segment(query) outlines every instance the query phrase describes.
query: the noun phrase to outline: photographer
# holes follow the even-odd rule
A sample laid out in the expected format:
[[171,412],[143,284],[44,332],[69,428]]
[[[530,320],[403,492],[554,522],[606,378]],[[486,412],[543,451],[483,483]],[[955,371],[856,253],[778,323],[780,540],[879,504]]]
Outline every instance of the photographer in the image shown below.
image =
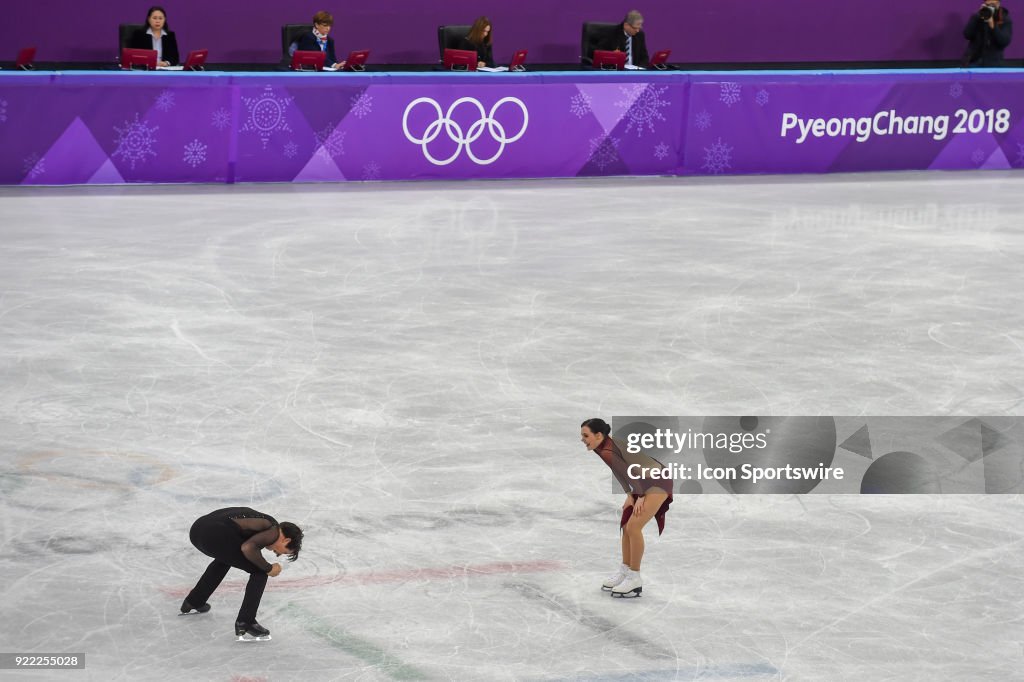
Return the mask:
[[964,66],[996,67],[1003,66],[1003,52],[1010,43],[1012,35],[1012,22],[1008,15],[1009,11],[1001,6],[1000,0],[985,0],[978,12],[972,15],[963,32],[964,36],[969,42],[963,61]]

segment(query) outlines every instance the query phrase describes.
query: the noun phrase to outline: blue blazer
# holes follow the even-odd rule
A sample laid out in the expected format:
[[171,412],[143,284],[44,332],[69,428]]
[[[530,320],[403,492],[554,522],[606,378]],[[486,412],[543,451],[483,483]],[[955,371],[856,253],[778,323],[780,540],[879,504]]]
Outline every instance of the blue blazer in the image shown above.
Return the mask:
[[[295,43],[297,50],[306,51],[321,51],[320,44],[311,31],[301,35]],[[328,36],[327,40],[325,65],[330,66],[338,62],[335,52],[334,41],[332,37]]]

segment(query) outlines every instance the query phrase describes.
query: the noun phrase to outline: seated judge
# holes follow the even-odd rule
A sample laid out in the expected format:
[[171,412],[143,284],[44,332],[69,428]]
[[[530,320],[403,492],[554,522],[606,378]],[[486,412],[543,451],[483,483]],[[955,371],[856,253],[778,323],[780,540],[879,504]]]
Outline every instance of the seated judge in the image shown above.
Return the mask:
[[473,23],[468,34],[458,42],[457,48],[463,50],[467,50],[476,52],[478,60],[477,68],[486,67],[494,68],[492,45],[491,22],[487,17],[481,16]]
[[154,6],[147,11],[146,28],[135,32],[129,40],[128,47],[133,49],[156,50],[158,66],[174,66],[179,64],[179,52],[174,33],[169,31],[167,21],[166,12],[162,7]]
[[604,39],[598,42],[596,49],[625,52],[627,56],[626,64],[638,67],[645,67],[649,65],[649,58],[646,46],[646,37],[642,29],[644,20],[640,12],[636,10],[630,10],[620,25],[616,25]]
[[328,36],[333,26],[333,18],[331,14],[325,11],[318,11],[313,17],[313,27],[311,32],[300,35],[296,42],[292,44],[289,53],[293,55],[295,51],[320,51],[326,53],[325,64],[339,70],[344,67],[345,61],[338,62],[336,57],[334,40]]

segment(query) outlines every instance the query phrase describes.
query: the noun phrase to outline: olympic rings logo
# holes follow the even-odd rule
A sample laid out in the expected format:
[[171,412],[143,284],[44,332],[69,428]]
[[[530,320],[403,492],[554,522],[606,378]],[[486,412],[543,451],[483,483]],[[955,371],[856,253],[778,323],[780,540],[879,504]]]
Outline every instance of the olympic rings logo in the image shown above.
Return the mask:
[[[482,102],[472,97],[460,97],[449,106],[447,112],[443,112],[439,103],[430,97],[420,97],[409,104],[405,110],[402,123],[405,136],[410,142],[420,145],[426,159],[435,165],[442,166],[449,164],[456,160],[464,149],[471,160],[478,165],[489,165],[499,158],[507,145],[517,141],[525,134],[528,124],[528,110],[522,101],[513,97],[506,97],[499,100],[486,113]],[[506,103],[517,105],[522,112],[523,118],[521,129],[512,137],[508,137],[505,128],[494,118],[497,111]],[[427,104],[435,110],[437,118],[426,127],[421,137],[414,136],[409,130],[408,121],[411,111],[421,104]],[[439,137],[443,130],[457,146],[453,154],[445,159],[435,159],[428,150],[428,145]],[[465,132],[452,117],[453,113],[461,104],[469,104],[476,107],[479,117]],[[499,144],[498,150],[491,157],[482,159],[473,154],[472,145],[486,132]]]

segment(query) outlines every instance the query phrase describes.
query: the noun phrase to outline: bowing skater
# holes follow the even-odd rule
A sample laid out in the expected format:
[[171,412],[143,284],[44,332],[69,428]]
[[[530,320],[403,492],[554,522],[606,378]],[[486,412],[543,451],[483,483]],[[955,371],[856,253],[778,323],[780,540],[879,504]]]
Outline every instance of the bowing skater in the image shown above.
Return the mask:
[[[620,522],[622,562],[618,571],[603,583],[602,589],[611,592],[612,597],[639,597],[642,592],[642,580],[639,572],[645,548],[642,529],[652,518],[656,519],[660,535],[664,528],[665,516],[672,501],[671,481],[649,478],[644,474],[647,470],[664,468],[662,464],[650,457],[641,453],[623,456],[623,451],[610,436],[611,427],[603,419],[593,418],[581,423],[581,440],[587,449],[598,454],[610,469],[626,495]],[[629,476],[631,464],[639,464],[639,476]]]
[[196,585],[182,603],[180,610],[183,615],[195,611],[202,614],[210,610],[208,600],[232,566],[250,574],[235,625],[235,633],[240,641],[270,640],[270,632],[256,621],[256,615],[268,578],[278,576],[283,568],[280,563],[267,563],[260,550],[269,549],[279,556],[287,554],[290,561],[295,561],[301,549],[303,532],[296,524],[288,522],[278,523],[273,517],[246,507],[233,507],[214,511],[196,520],[190,530],[190,540],[197,549],[213,559]]

